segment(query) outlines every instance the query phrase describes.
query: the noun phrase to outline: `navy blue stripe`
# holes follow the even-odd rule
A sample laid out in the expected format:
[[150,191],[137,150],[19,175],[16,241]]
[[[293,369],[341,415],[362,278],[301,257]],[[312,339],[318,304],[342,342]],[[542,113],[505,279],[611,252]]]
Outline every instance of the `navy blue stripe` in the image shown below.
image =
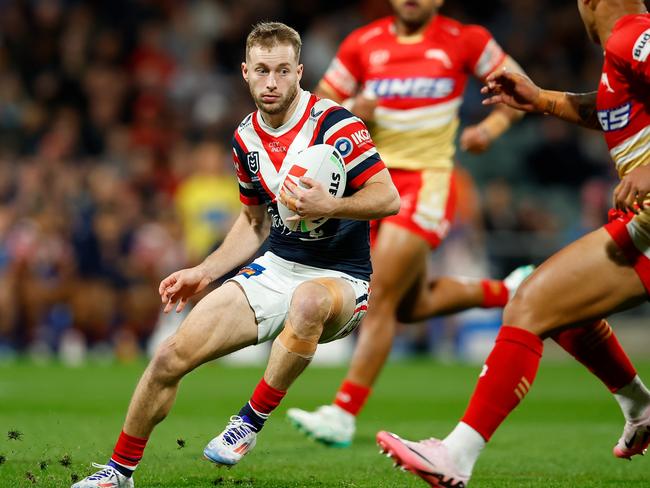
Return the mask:
[[362,295],[356,299],[356,304],[358,304],[362,302],[367,300],[368,298],[368,294],[364,294]]
[[325,117],[324,121],[321,125],[319,132],[315,140],[314,144],[322,144],[324,141],[324,136],[327,131],[339,122],[346,119],[354,117],[350,112],[345,109],[341,107],[333,110],[328,113]]
[[240,185],[239,186],[239,190],[242,195],[249,197],[257,197],[259,196],[257,191],[253,188],[254,189],[248,188],[246,188]]
[[351,181],[368,169],[380,161],[380,157],[378,152],[367,158],[363,162],[359,164],[347,173],[347,181]]
[[248,174],[248,169],[246,163],[246,157],[245,153],[234,135],[233,134],[232,143],[232,147],[234,148],[238,158],[241,165]]

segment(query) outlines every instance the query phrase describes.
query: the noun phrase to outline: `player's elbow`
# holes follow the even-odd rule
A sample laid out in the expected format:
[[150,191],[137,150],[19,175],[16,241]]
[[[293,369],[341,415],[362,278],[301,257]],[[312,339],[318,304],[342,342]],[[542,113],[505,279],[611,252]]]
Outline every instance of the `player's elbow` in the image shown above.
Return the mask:
[[385,206],[385,212],[386,212],[385,216],[395,215],[399,212],[401,203],[399,194],[397,190],[394,185],[390,185],[389,190],[389,197],[386,205]]

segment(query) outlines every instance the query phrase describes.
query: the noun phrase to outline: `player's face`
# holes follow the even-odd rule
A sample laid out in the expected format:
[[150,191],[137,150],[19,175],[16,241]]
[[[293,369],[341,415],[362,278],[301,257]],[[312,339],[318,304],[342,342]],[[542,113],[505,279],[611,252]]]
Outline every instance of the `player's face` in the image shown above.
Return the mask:
[[293,47],[289,44],[279,44],[269,49],[261,46],[253,46],[247,54],[247,60],[242,65],[242,73],[249,86],[250,92],[256,105],[261,112],[271,115],[277,115],[286,112],[298,94],[298,89],[303,70],[303,65],[299,64]]
[[578,0],[578,9],[583,22],[590,40],[598,44],[600,43],[596,26],[595,18],[593,10],[590,8],[592,4],[584,0]]
[[390,0],[393,8],[400,21],[412,28],[416,28],[422,26],[428,22],[432,16],[436,13],[443,3],[443,0]]

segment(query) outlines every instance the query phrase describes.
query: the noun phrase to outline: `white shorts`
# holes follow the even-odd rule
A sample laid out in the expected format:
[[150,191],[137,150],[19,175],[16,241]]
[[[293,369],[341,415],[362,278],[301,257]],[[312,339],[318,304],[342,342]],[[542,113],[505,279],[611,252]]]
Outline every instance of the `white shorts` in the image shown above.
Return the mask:
[[297,286],[304,282],[318,278],[328,277],[345,279],[352,287],[356,297],[356,304],[354,312],[349,321],[329,337],[321,337],[319,343],[326,343],[346,336],[356,328],[366,313],[369,290],[369,282],[355,278],[342,272],[313,267],[288,261],[270,252],[266,253],[241,269],[237,275],[227,281],[234,281],[241,286],[255,314],[258,326],[258,344],[274,339],[282,330],[287,317],[292,295]]

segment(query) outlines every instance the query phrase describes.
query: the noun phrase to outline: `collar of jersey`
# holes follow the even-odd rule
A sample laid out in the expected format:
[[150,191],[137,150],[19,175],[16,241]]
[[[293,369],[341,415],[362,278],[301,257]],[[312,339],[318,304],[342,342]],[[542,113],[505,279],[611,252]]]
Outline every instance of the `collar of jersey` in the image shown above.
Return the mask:
[[294,112],[289,120],[284,124],[275,129],[265,123],[259,111],[256,112],[257,121],[262,129],[269,134],[278,137],[284,134],[293,128],[300,120],[309,102],[310,97],[310,93],[301,89],[298,95],[300,98],[299,102]]

